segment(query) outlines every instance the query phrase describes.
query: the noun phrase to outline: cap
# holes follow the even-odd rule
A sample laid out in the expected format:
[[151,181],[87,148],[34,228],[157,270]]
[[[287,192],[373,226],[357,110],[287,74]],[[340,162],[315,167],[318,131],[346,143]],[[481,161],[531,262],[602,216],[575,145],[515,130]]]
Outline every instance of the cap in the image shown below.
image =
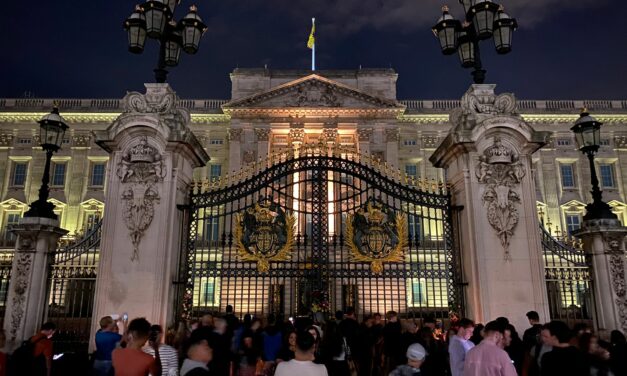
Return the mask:
[[426,357],[427,353],[425,349],[422,345],[418,343],[414,343],[408,347],[406,354],[407,358],[411,360],[422,360]]

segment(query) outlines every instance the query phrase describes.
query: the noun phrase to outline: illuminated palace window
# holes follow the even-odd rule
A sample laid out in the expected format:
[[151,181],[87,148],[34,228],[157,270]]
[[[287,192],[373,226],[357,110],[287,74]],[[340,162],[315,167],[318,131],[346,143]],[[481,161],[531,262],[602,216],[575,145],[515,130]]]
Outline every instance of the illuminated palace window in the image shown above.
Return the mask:
[[7,230],[9,225],[17,225],[21,216],[21,212],[16,212],[12,213],[10,212],[5,215],[4,227],[3,231],[4,233],[4,240],[6,244],[11,244],[15,242],[16,236],[15,234]]
[[20,187],[25,185],[27,174],[28,166],[28,162],[14,162],[13,167],[11,181],[11,185],[16,187]]
[[614,169],[613,164],[601,164],[600,167],[601,186],[604,188],[615,188]]
[[211,181],[216,180],[220,178],[221,174],[221,165],[219,164],[211,164],[210,166],[209,177]]
[[561,164],[560,167],[562,186],[564,188],[575,188],[574,168],[573,164]]
[[65,179],[67,163],[56,163],[56,161],[53,165],[52,171],[51,186],[56,187],[63,187],[65,184]]
[[91,167],[90,182],[90,186],[96,187],[100,187],[104,186],[105,178],[106,163],[102,162],[92,163]]
[[566,217],[566,223],[568,234],[572,234],[572,233],[580,228],[581,224],[581,218],[580,214],[567,214]]

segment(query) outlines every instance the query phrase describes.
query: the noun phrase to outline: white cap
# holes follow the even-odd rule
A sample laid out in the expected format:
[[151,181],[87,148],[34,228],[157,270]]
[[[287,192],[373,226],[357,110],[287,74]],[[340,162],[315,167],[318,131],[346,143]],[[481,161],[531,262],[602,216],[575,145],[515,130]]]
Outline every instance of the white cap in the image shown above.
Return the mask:
[[413,343],[415,344],[410,345],[407,350],[406,355],[409,360],[415,360],[417,361],[422,360],[426,357],[427,353],[425,349],[422,345],[418,343]]

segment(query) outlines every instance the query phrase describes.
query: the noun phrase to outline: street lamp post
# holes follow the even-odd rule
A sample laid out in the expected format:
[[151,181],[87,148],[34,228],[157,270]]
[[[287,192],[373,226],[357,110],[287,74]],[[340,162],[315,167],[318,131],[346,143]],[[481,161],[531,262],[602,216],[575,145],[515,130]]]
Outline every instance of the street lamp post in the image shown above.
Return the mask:
[[517,21],[504,12],[504,8],[489,0],[459,0],[463,7],[466,16],[463,23],[455,19],[449,12],[448,6],[442,7],[443,15],[432,29],[434,34],[438,38],[443,54],[448,55],[458,52],[462,67],[467,68],[474,68],[471,74],[475,84],[481,84],[485,82],[486,71],[482,65],[479,42],[493,37],[497,54],[508,54],[512,48],[512,35],[517,26]]
[[50,168],[51,160],[53,153],[58,151],[61,147],[65,133],[68,127],[64,118],[60,116],[58,108],[55,106],[51,113],[43,116],[38,122],[40,126],[40,141],[42,149],[46,152],[46,159],[43,177],[38,199],[31,204],[29,210],[23,215],[26,217],[41,217],[57,219],[57,215],[54,212],[54,204],[48,202],[49,192]]
[[141,55],[144,49],[146,37],[158,40],[160,44],[159,55],[157,66],[154,70],[156,83],[166,83],[168,72],[165,67],[173,67],[178,65],[181,53],[181,49],[188,54],[194,54],[198,51],[200,40],[207,28],[198,14],[196,6],[192,5],[187,15],[177,23],[173,18],[175,9],[181,0],[150,0],[141,5],[137,5],[130,17],[125,20],[124,25],[128,35],[129,52]]
[[584,109],[579,118],[571,129],[574,133],[579,150],[587,156],[591,172],[592,193],[593,202],[586,206],[586,214],[583,219],[585,220],[604,219],[612,219],[616,220],[617,216],[613,213],[610,206],[602,200],[602,192],[599,187],[599,183],[594,162],[594,158],[600,147],[600,128],[602,124],[593,117]]

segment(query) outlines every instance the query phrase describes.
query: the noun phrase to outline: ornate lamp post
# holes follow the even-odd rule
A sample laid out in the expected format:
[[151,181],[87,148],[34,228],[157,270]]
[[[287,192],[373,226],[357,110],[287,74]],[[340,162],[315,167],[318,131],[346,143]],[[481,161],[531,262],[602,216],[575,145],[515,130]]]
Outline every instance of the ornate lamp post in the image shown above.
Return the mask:
[[160,46],[159,58],[157,66],[154,70],[157,83],[165,83],[168,72],[165,67],[173,67],[178,65],[182,48],[187,54],[194,54],[198,51],[200,40],[207,28],[198,14],[196,6],[192,5],[187,15],[177,23],[173,18],[175,9],[181,0],[150,0],[141,5],[137,5],[134,11],[129,18],[125,20],[124,27],[128,33],[129,52],[141,54],[144,49],[146,37],[159,40]]
[[599,187],[599,183],[595,169],[594,158],[600,147],[600,128],[602,124],[593,117],[584,109],[579,118],[571,129],[574,132],[579,150],[588,157],[591,173],[592,192],[593,202],[586,206],[586,214],[583,219],[585,220],[602,219],[612,219],[616,220],[617,216],[611,211],[611,207],[606,203],[602,201],[602,192]]
[[481,61],[479,42],[493,37],[497,53],[506,54],[511,51],[513,31],[517,28],[517,22],[504,12],[504,8],[489,0],[459,0],[463,7],[466,17],[463,23],[457,20],[449,14],[448,5],[442,8],[443,14],[432,30],[439,41],[443,55],[450,55],[458,52],[462,67],[467,68],[474,68],[472,74],[475,84],[484,84],[486,72]]
[[38,122],[40,126],[40,140],[42,148],[46,153],[46,159],[43,177],[38,199],[30,205],[30,209],[23,215],[26,217],[41,217],[57,219],[57,215],[54,212],[54,204],[47,202],[49,194],[50,167],[52,154],[60,149],[62,144],[65,132],[68,128],[64,118],[60,116],[58,108],[55,106],[50,114],[44,115]]

